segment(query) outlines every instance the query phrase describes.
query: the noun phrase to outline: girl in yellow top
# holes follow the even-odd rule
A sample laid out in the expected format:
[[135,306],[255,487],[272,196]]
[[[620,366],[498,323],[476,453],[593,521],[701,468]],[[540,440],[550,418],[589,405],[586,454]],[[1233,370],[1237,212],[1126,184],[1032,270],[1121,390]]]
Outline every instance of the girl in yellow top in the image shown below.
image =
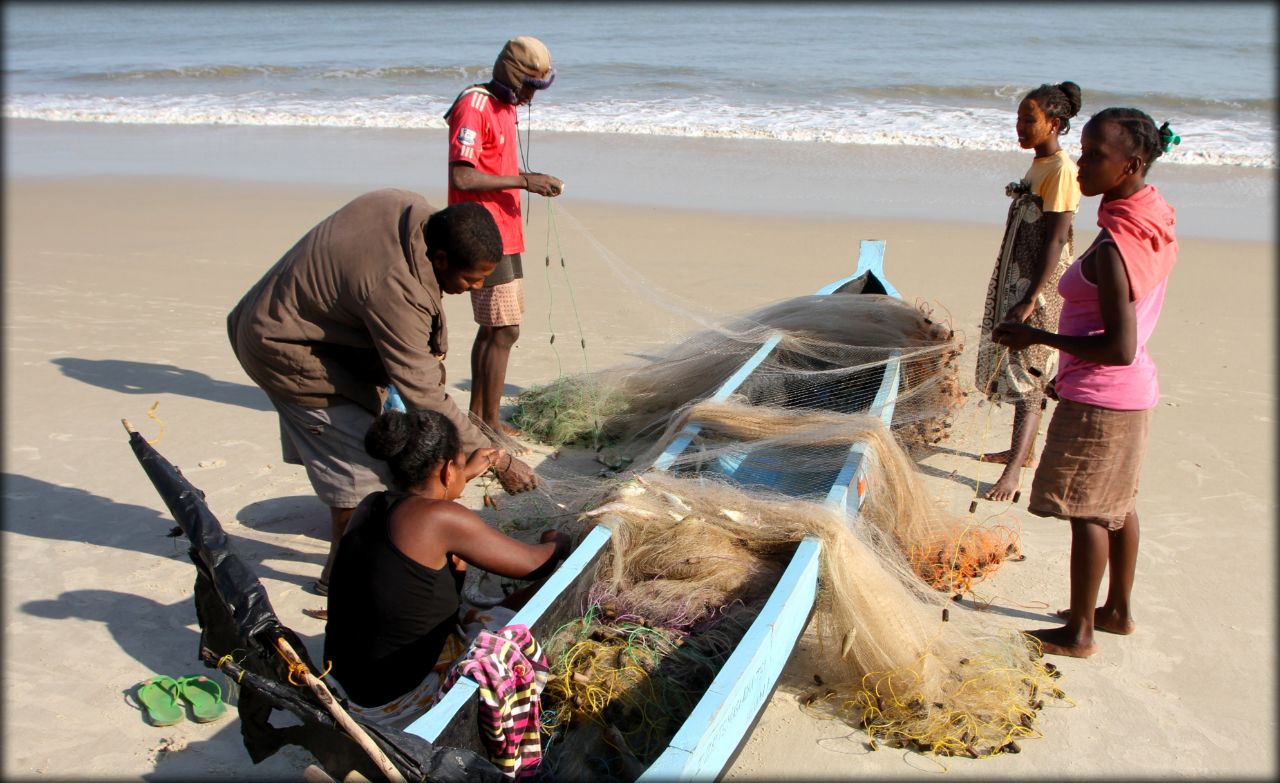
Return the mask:
[[1054,85],[1044,84],[1028,93],[1018,106],[1016,130],[1020,147],[1035,151],[1035,157],[1023,181],[1010,184],[1005,191],[1012,199],[999,255],[986,296],[975,378],[976,388],[993,402],[1014,404],[1014,423],[1010,450],[982,455],[981,461],[1005,464],[1005,470],[984,497],[993,500],[1010,500],[1017,489],[1021,466],[1031,464],[1032,447],[1039,424],[1045,387],[1056,371],[1057,352],[1044,347],[1014,353],[991,341],[991,331],[1001,322],[1024,323],[1050,332],[1056,329],[1062,301],[1057,292],[1057,279],[1073,259],[1072,222],[1081,198],[1076,166],[1058,143],[1081,108],[1081,90],[1075,83],[1069,81]]

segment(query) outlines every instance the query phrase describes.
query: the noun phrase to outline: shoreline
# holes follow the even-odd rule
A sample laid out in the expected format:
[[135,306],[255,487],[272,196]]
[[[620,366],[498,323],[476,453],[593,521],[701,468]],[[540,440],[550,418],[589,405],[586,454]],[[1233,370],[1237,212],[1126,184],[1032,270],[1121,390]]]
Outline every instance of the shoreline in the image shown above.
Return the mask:
[[[631,207],[663,206],[738,215],[780,215],[860,220],[885,218],[1002,226],[1007,206],[1003,185],[1025,172],[1029,154],[919,147],[842,145],[779,141],[535,132],[526,149],[532,169],[554,174],[566,182],[565,202],[596,202]],[[443,195],[446,131],[431,130],[218,126],[117,125],[19,120],[4,120],[6,179],[112,175],[178,176],[239,181],[357,188],[357,193],[389,186]],[[1149,179],[1178,210],[1180,237],[1274,241],[1275,170],[1157,163]],[[1086,198],[1076,219],[1077,232],[1091,229],[1096,221],[1096,200]]]

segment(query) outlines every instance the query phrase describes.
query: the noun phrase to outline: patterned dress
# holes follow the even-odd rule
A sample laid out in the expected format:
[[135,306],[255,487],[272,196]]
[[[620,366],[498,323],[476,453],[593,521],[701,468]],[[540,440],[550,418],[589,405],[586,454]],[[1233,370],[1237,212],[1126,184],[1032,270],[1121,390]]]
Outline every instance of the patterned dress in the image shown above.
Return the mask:
[[[974,386],[992,402],[1020,402],[1037,403],[1043,398],[1045,385],[1053,378],[1057,368],[1057,351],[1045,345],[1034,345],[1020,351],[1012,351],[991,341],[991,332],[1034,283],[1048,233],[1047,221],[1042,210],[1042,199],[1031,192],[1027,180],[1009,185],[1005,191],[1012,199],[997,263],[989,284],[981,327]],[[1070,229],[1056,268],[1037,299],[1035,308],[1026,322],[1031,326],[1050,331],[1056,331],[1062,303],[1057,291],[1058,280],[1073,259],[1073,229]]]

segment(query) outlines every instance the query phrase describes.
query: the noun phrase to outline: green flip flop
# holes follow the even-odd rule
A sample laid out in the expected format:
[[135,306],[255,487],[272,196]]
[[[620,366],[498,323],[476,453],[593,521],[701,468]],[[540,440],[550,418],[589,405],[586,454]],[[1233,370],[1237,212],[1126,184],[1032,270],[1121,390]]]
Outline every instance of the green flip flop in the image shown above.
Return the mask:
[[194,721],[201,723],[208,723],[224,715],[225,709],[222,699],[221,687],[213,680],[203,675],[179,677],[177,681],[178,694],[190,704]]
[[178,684],[172,677],[157,675],[139,683],[136,696],[149,722],[156,726],[170,726],[182,720],[185,714],[178,704]]

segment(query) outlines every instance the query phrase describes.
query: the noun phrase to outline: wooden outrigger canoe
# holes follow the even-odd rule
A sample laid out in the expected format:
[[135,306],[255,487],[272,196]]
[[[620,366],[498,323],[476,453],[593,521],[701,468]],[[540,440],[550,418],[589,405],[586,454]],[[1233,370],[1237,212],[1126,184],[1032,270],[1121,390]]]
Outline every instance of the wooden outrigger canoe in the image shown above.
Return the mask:
[[[800,542],[766,603],[668,746],[638,779],[642,781],[703,780],[716,778],[737,751],[770,694],[812,612],[817,591],[820,542],[812,536]],[[608,527],[596,526],[510,622],[527,626],[537,638],[546,638],[581,613],[573,597],[580,595],[594,576],[594,566],[611,537]],[[484,752],[478,729],[479,685],[464,676],[427,712],[404,730],[435,744]],[[763,449],[723,458],[703,469],[744,485],[767,485],[771,490],[794,494],[811,491],[815,477],[788,475],[782,456]],[[858,263],[852,275],[821,288],[816,295],[837,296],[871,293],[901,297],[885,278],[883,270],[884,241],[866,239],[860,243]],[[834,474],[820,478],[828,489],[825,502],[855,517],[867,493],[865,458],[866,442],[849,443],[842,467]],[[879,416],[888,425],[891,421],[900,381],[899,361],[894,357],[866,379],[866,398],[855,405],[857,410]],[[709,399],[722,401],[735,393],[781,342],[780,334],[768,339]],[[696,423],[679,433],[655,462],[652,470],[667,470],[698,434]]]

